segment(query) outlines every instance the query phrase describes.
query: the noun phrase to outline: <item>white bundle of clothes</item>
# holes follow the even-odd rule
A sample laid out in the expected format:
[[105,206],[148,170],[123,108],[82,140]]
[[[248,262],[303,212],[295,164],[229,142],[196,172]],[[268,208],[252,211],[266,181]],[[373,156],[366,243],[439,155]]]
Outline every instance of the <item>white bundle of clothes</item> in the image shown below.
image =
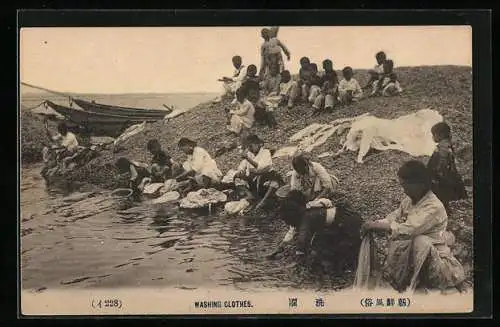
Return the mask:
[[250,205],[250,204],[247,199],[242,199],[238,201],[232,201],[225,204],[224,209],[225,213],[228,215],[243,214],[245,209],[247,209]]
[[397,150],[405,152],[413,156],[427,156],[431,155],[435,147],[431,132],[432,126],[439,122],[443,121],[443,117],[436,111],[428,109],[424,109],[414,113],[410,114],[394,119],[383,119],[371,116],[363,117],[353,122],[347,135],[346,140],[343,145],[343,150],[358,151],[357,163],[362,163],[365,156],[371,147],[379,151],[390,150]]
[[[413,156],[427,156],[431,155],[435,147],[431,132],[432,125],[443,121],[443,117],[435,110],[424,109],[395,119],[383,119],[367,114],[351,118],[338,119],[328,124],[319,124],[315,123],[308,126],[292,136],[289,142],[297,142],[298,146],[287,146],[276,151],[274,157],[291,156],[298,152],[310,152],[327,141],[334,133],[341,135],[348,129],[347,137],[341,139],[342,149],[338,152],[351,151],[358,151],[357,162],[362,163],[365,156],[371,148],[381,151],[390,150],[397,150],[405,152]],[[319,154],[320,158],[331,155],[334,153]]]
[[189,192],[186,197],[181,200],[180,205],[181,208],[190,208],[190,209],[207,207],[213,204],[219,203],[227,201],[227,195],[217,190],[212,188],[208,189],[201,189],[195,192]]

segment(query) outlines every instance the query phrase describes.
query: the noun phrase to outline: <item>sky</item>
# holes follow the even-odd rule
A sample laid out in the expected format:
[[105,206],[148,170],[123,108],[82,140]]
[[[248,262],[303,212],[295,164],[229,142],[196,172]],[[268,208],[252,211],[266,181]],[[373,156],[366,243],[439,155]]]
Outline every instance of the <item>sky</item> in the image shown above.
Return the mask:
[[[221,86],[217,79],[223,76],[231,76],[233,69],[231,59],[233,55],[241,55],[245,65],[260,63],[260,27],[106,27],[102,28],[23,28],[20,33],[20,81],[62,92],[91,93],[176,93],[220,92]],[[321,68],[321,61],[327,58],[332,59],[335,68],[340,69],[348,65],[354,68],[372,68],[375,63],[374,53],[383,49],[397,66],[442,65],[459,65],[472,66],[472,31],[469,26],[355,27],[304,27],[282,26],[277,37],[287,46],[291,53],[291,61],[285,63],[287,69],[294,73],[298,71],[300,57],[307,56]]]

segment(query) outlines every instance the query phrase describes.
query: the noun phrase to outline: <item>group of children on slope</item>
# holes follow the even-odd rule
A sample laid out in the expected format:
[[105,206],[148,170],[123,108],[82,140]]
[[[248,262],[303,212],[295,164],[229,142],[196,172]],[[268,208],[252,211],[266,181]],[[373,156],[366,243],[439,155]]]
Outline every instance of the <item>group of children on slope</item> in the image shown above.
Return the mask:
[[[235,95],[232,106],[236,104],[236,108],[225,108],[228,115],[228,128],[232,133],[239,134],[243,130],[251,128],[255,122],[265,124],[271,127],[276,127],[277,123],[273,113],[275,109],[286,106],[290,109],[300,102],[312,104],[313,115],[331,111],[337,105],[348,104],[359,101],[363,96],[363,89],[371,88],[372,90],[369,96],[392,96],[401,94],[402,89],[394,71],[394,62],[386,58],[384,51],[376,54],[377,65],[370,72],[370,78],[365,87],[361,87],[359,83],[353,76],[353,69],[349,66],[343,68],[342,73],[343,79],[339,81],[337,74],[330,59],[325,59],[322,63],[323,72],[319,73],[317,65],[310,62],[309,58],[303,56],[300,60],[301,67],[296,80],[291,75],[288,70],[283,70],[282,57],[278,52],[272,52],[263,56],[263,68],[258,76],[256,65],[243,66],[241,56],[234,56],[232,62],[237,71],[233,79],[224,78],[225,94],[230,96]],[[290,54],[286,49],[287,58]]]

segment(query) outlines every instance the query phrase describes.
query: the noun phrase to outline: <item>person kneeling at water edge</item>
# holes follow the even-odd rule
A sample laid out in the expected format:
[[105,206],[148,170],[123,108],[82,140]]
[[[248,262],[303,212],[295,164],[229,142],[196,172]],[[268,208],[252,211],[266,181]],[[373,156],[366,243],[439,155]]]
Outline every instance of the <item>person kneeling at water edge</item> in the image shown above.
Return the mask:
[[151,167],[151,182],[156,183],[160,182],[161,183],[167,179],[172,177],[172,171],[175,165],[175,163],[170,156],[165,153],[162,149],[161,145],[157,139],[153,139],[148,141],[147,146],[148,151],[152,154]]
[[362,223],[360,215],[356,213],[345,203],[338,202],[334,205],[331,200],[323,198],[316,201],[308,202],[304,194],[299,191],[290,191],[280,206],[280,218],[288,224],[290,228],[276,251],[269,258],[282,251],[285,244],[293,240],[294,236],[298,233],[296,254],[299,258],[309,254],[313,254],[313,246],[320,258],[328,259],[338,268],[342,270],[348,269],[353,270],[355,265],[356,255],[360,245],[359,233]]
[[[45,124],[45,129],[47,134],[51,141],[56,142],[51,148],[56,154],[56,161],[62,163],[63,170],[65,168],[67,163],[78,150],[79,148],[79,144],[76,137],[73,133],[68,130],[66,123],[62,122],[58,124],[57,129],[57,133],[54,135],[51,134],[49,130],[46,121]],[[43,151],[48,153],[49,149]]]
[[151,180],[151,176],[149,171],[144,167],[132,162],[126,158],[122,157],[115,162],[115,166],[120,174],[129,174],[129,186],[133,192],[133,196],[137,201],[140,197],[140,195],[144,188],[145,184]]
[[186,138],[181,138],[178,143],[180,150],[185,153],[188,157],[183,166],[184,172],[183,172],[175,177],[176,181],[179,182],[179,190],[184,193],[200,188],[208,188],[218,184],[221,180],[222,174],[218,167],[216,162],[211,157],[209,153],[204,149],[198,146],[196,142]]
[[290,185],[290,190],[297,190],[303,192],[307,199],[310,200],[321,198],[327,198],[331,196],[335,190],[335,186],[338,182],[334,177],[330,175],[326,169],[319,163],[312,161],[303,154],[298,154],[292,160],[292,164],[293,168]]
[[272,156],[270,150],[263,147],[263,141],[256,135],[249,135],[245,141],[245,150],[242,154],[243,159],[239,166],[235,175],[235,180],[239,179],[243,180],[246,187],[248,187],[248,194],[247,199],[256,196],[262,200],[257,204],[256,209],[260,208],[273,196],[276,191],[283,183],[281,176],[275,171],[273,170],[272,163]]
[[448,217],[444,206],[431,189],[431,180],[429,171],[421,161],[411,160],[402,165],[398,172],[398,176],[406,196],[398,208],[383,219],[364,223],[362,227],[362,235],[371,232],[385,232],[390,233],[391,239],[389,244],[388,255],[383,273],[384,280],[390,283],[395,290],[402,292],[407,290],[413,291],[419,286],[430,289],[435,288],[443,290],[450,288],[456,288],[461,291],[464,289],[465,274],[462,265],[452,254],[448,244],[447,237],[450,233],[446,231]]

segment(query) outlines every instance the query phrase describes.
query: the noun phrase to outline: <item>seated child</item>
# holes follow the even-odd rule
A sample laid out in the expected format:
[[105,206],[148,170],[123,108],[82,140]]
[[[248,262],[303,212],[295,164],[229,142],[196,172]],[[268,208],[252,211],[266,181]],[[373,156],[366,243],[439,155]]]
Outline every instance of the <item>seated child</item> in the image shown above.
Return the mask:
[[449,214],[449,202],[467,198],[467,193],[462,178],[458,172],[456,167],[454,151],[451,139],[451,130],[448,124],[441,122],[433,126],[431,130],[433,138],[437,145],[435,150],[428,162],[427,166],[431,174],[432,182],[432,189],[436,196],[440,199]]
[[307,99],[309,103],[314,104],[314,102],[317,97],[321,92],[322,80],[320,76],[318,74],[318,68],[316,64],[311,62],[310,67],[310,73],[309,78],[305,83],[307,86],[306,91],[307,89],[309,93],[306,94]]
[[379,80],[373,83],[373,90],[370,96],[382,95],[383,96],[390,96],[399,95],[403,91],[397,79],[397,75],[393,72],[393,68],[394,64],[392,60],[386,60],[383,65],[384,73],[380,75]]
[[282,55],[282,50],[287,57],[287,60],[290,60],[290,52],[282,42],[275,36],[271,37],[272,33],[269,29],[265,28],[261,30],[261,35],[265,42],[261,46],[261,67],[259,75],[265,77],[270,71],[270,66],[276,64],[278,67],[279,72],[284,71],[284,63]]
[[254,79],[248,79],[243,83],[242,87],[245,91],[247,95],[247,99],[251,102],[254,107],[254,118],[256,122],[267,125],[270,127],[275,127],[277,124],[273,115],[272,110],[273,108],[269,106],[262,93],[260,87],[260,83]]
[[281,79],[279,87],[279,93],[275,95],[270,95],[266,97],[266,101],[270,107],[275,108],[286,105],[291,109],[300,94],[300,90],[297,82],[292,79],[289,71],[287,69],[281,73]]
[[333,64],[331,60],[327,59],[323,61],[324,74],[321,78],[321,92],[314,101],[313,107],[317,113],[324,110],[331,110],[335,106],[337,98],[338,88],[338,79],[337,74],[333,68]]
[[340,81],[339,86],[339,101],[344,104],[348,104],[354,101],[358,101],[363,96],[363,92],[357,80],[353,78],[353,71],[351,67],[347,66],[342,71],[344,79]]
[[310,59],[307,57],[303,57],[300,59],[300,63],[301,69],[300,67],[299,72],[298,87],[299,85],[301,95],[304,102],[307,101],[307,96],[309,93],[309,87],[307,83],[306,83],[309,79],[312,72],[311,71],[311,66]]
[[373,83],[379,80],[380,76],[384,73],[383,63],[384,64],[387,58],[385,52],[381,51],[375,55],[375,56],[377,63],[373,69],[369,70],[370,79],[369,79],[367,83],[363,89],[370,88],[368,87],[373,87]]
[[150,172],[144,167],[140,166],[126,158],[122,157],[115,162],[115,166],[120,174],[129,174],[129,186],[133,192],[133,197],[137,200],[139,199],[145,185],[151,180]]
[[151,182],[156,183],[160,183],[172,177],[172,173],[174,162],[169,155],[164,152],[158,140],[154,139],[148,141],[147,146],[148,151],[152,154],[151,167]]
[[246,75],[243,80],[243,84],[244,83],[250,80],[251,81],[255,81],[259,83],[261,80],[260,76],[257,75],[257,67],[254,65],[252,64],[248,66],[247,70]]
[[221,95],[212,101],[216,103],[222,101],[222,98],[226,96],[233,96],[236,91],[241,85],[243,80],[247,74],[245,65],[243,65],[241,56],[232,56],[232,63],[235,69],[232,77],[224,77],[218,80],[223,83],[223,87]]
[[196,142],[186,138],[181,138],[178,143],[180,150],[187,155],[187,159],[182,166],[184,170],[181,174],[175,176],[176,181],[179,182],[179,191],[183,193],[193,191],[197,188],[207,188],[215,186],[219,184],[222,178],[222,174],[217,165],[217,164],[206,150],[198,146]]
[[270,72],[264,79],[261,83],[261,88],[264,96],[270,95],[272,96],[278,94],[281,80],[281,76],[279,72],[279,68],[277,64],[273,64],[270,68]]
[[290,227],[289,231],[285,236],[280,245],[281,246],[293,240],[296,233],[297,235],[297,248],[296,255],[300,257],[311,255],[313,249],[322,259],[326,259],[337,265],[338,270],[350,269],[354,270],[357,259],[357,253],[361,244],[360,233],[362,222],[361,216],[352,210],[347,203],[333,203],[328,198],[321,201],[308,202],[304,194],[299,191],[290,191],[285,199],[280,206],[280,218],[286,222]]
[[243,129],[249,129],[253,126],[254,120],[255,109],[253,105],[247,98],[247,92],[246,88],[241,87],[236,91],[236,96],[238,108],[234,110],[229,110],[229,114],[231,115],[230,122],[229,126],[227,127],[230,132],[235,134],[239,136]]

